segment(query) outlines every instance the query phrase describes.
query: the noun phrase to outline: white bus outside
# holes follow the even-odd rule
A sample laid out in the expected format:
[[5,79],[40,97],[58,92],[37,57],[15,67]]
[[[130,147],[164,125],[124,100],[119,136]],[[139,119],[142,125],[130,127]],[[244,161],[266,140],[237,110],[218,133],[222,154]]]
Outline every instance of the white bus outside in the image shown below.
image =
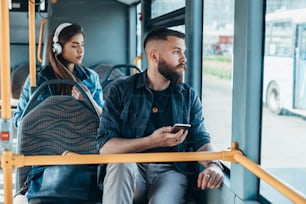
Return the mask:
[[306,31],[306,9],[297,9],[293,10],[279,11],[266,14],[265,48],[264,69],[263,100],[264,104],[273,112],[277,114],[282,114],[287,111],[291,112],[302,113],[306,111]]

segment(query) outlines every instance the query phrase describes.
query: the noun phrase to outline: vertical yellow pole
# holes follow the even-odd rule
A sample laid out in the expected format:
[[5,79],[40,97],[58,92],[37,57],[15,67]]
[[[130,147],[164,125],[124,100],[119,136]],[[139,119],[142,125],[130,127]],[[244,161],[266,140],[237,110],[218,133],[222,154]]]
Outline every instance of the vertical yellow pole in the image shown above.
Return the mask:
[[[0,122],[0,132],[8,130],[7,122],[11,119],[11,106],[10,101],[11,97],[10,74],[10,40],[9,33],[10,29],[9,24],[9,10],[8,1],[4,0],[4,1],[1,0],[0,5],[0,17],[1,21],[0,36],[0,43],[1,47],[0,52],[0,60],[1,92],[2,106],[1,108],[2,112],[1,116],[2,118]],[[4,204],[12,204],[12,167],[11,163],[4,162],[3,158],[7,155],[3,151],[1,157],[1,167],[3,168],[4,188]]]
[[40,63],[42,62],[42,48],[43,34],[45,25],[47,22],[47,20],[45,19],[43,19],[40,24],[39,40],[38,45],[37,58]]
[[12,179],[13,163],[12,164],[13,153],[10,151],[3,151],[1,157],[1,166],[3,170],[3,176],[4,194],[4,204],[12,204],[13,197],[13,193],[12,191],[13,187],[12,183]]
[[31,87],[35,87],[36,85],[36,56],[35,52],[36,48],[35,39],[35,0],[28,0],[28,4],[29,22],[29,53],[30,71],[30,83]]
[[1,94],[2,104],[1,106],[2,114],[1,114],[3,119],[10,119],[11,117],[11,108],[10,101],[11,97],[10,72],[10,47],[9,42],[10,44],[9,29],[9,9],[8,2],[7,0],[1,1],[0,6],[1,6],[1,10],[0,17],[1,21],[0,36],[0,43],[1,47],[0,52],[1,56],[0,57],[1,82],[0,80],[1,86]]

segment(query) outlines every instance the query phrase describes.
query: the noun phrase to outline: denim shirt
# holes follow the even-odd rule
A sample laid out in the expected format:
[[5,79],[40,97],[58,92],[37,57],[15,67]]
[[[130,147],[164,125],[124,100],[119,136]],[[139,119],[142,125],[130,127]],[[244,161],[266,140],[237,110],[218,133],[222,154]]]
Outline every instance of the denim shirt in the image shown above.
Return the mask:
[[[103,98],[102,88],[99,81],[99,77],[97,73],[91,69],[75,65],[75,69],[77,78],[80,79],[81,83],[86,86],[89,90],[93,98],[100,107],[103,107],[104,103]],[[14,122],[15,127],[18,127],[22,114],[28,103],[30,98],[30,80],[29,75],[24,84],[22,92],[21,92],[16,111],[15,111],[13,116]],[[44,82],[48,80],[56,79],[55,75],[51,66],[44,66],[39,71],[36,76],[36,86],[38,87]],[[53,90],[50,88],[42,94],[39,98],[39,100],[45,100],[49,95],[54,95]]]
[[[112,138],[136,138],[145,137],[144,133],[149,119],[153,101],[153,95],[148,86],[147,71],[134,75],[126,79],[119,80],[111,87],[109,96],[105,100],[104,106],[97,137],[97,148],[100,149],[106,142]],[[200,98],[193,88],[186,84],[180,84],[182,85],[175,86],[171,85],[171,99],[173,123],[188,123],[192,125],[184,142],[176,147],[178,152],[195,151],[205,144],[210,143],[210,137],[204,125],[204,120]],[[184,166],[176,165],[179,170],[185,171]]]

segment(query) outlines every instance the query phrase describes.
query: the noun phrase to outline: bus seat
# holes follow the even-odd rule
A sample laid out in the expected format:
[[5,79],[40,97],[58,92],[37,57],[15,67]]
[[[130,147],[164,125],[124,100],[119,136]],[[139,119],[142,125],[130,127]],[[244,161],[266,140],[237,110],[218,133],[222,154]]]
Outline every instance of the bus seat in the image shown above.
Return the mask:
[[11,82],[12,80],[11,84],[12,98],[17,99],[19,99],[20,94],[22,90],[24,83],[29,73],[29,64],[22,64],[18,66],[12,71]]
[[[111,84],[117,80],[120,79],[125,78],[133,74],[138,72],[142,72],[142,70],[138,67],[136,65],[128,64],[120,64],[109,67],[108,66],[106,70],[105,67],[103,71],[103,76],[100,75],[100,79],[104,97],[108,97],[107,96],[109,93],[110,84]],[[103,68],[97,67],[93,70],[100,69],[102,69]]]
[[[104,83],[103,82],[106,78],[107,73],[112,69],[113,65],[111,64],[99,64],[93,67],[94,72],[95,70],[98,74],[100,79],[100,84]],[[121,75],[123,74],[119,72],[119,70],[115,73],[114,73],[112,77],[122,76]]]
[[[41,85],[32,95],[31,99],[24,112],[18,131],[17,153],[27,155],[61,155],[64,151],[69,151],[82,154],[97,154],[98,152],[96,148],[96,137],[99,124],[99,117],[90,101],[85,92],[80,85],[71,81],[63,80],[50,80]],[[83,101],[77,100],[71,96],[61,95],[56,95],[50,96],[37,105],[36,101],[41,91],[49,85],[56,84],[59,83],[66,83],[75,85],[80,89],[84,96],[85,100]],[[27,175],[31,167],[23,167],[17,169],[16,176],[16,188],[17,192],[21,189],[27,177]],[[101,193],[97,185],[97,196],[101,201]],[[95,166],[95,174],[97,165]]]

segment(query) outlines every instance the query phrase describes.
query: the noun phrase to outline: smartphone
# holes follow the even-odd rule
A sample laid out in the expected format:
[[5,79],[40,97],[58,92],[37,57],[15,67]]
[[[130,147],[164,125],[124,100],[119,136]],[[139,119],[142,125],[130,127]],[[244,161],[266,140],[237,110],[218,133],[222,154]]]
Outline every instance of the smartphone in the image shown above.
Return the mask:
[[173,128],[172,133],[176,133],[177,132],[181,129],[187,130],[192,126],[189,124],[175,123],[177,124],[174,124]]

